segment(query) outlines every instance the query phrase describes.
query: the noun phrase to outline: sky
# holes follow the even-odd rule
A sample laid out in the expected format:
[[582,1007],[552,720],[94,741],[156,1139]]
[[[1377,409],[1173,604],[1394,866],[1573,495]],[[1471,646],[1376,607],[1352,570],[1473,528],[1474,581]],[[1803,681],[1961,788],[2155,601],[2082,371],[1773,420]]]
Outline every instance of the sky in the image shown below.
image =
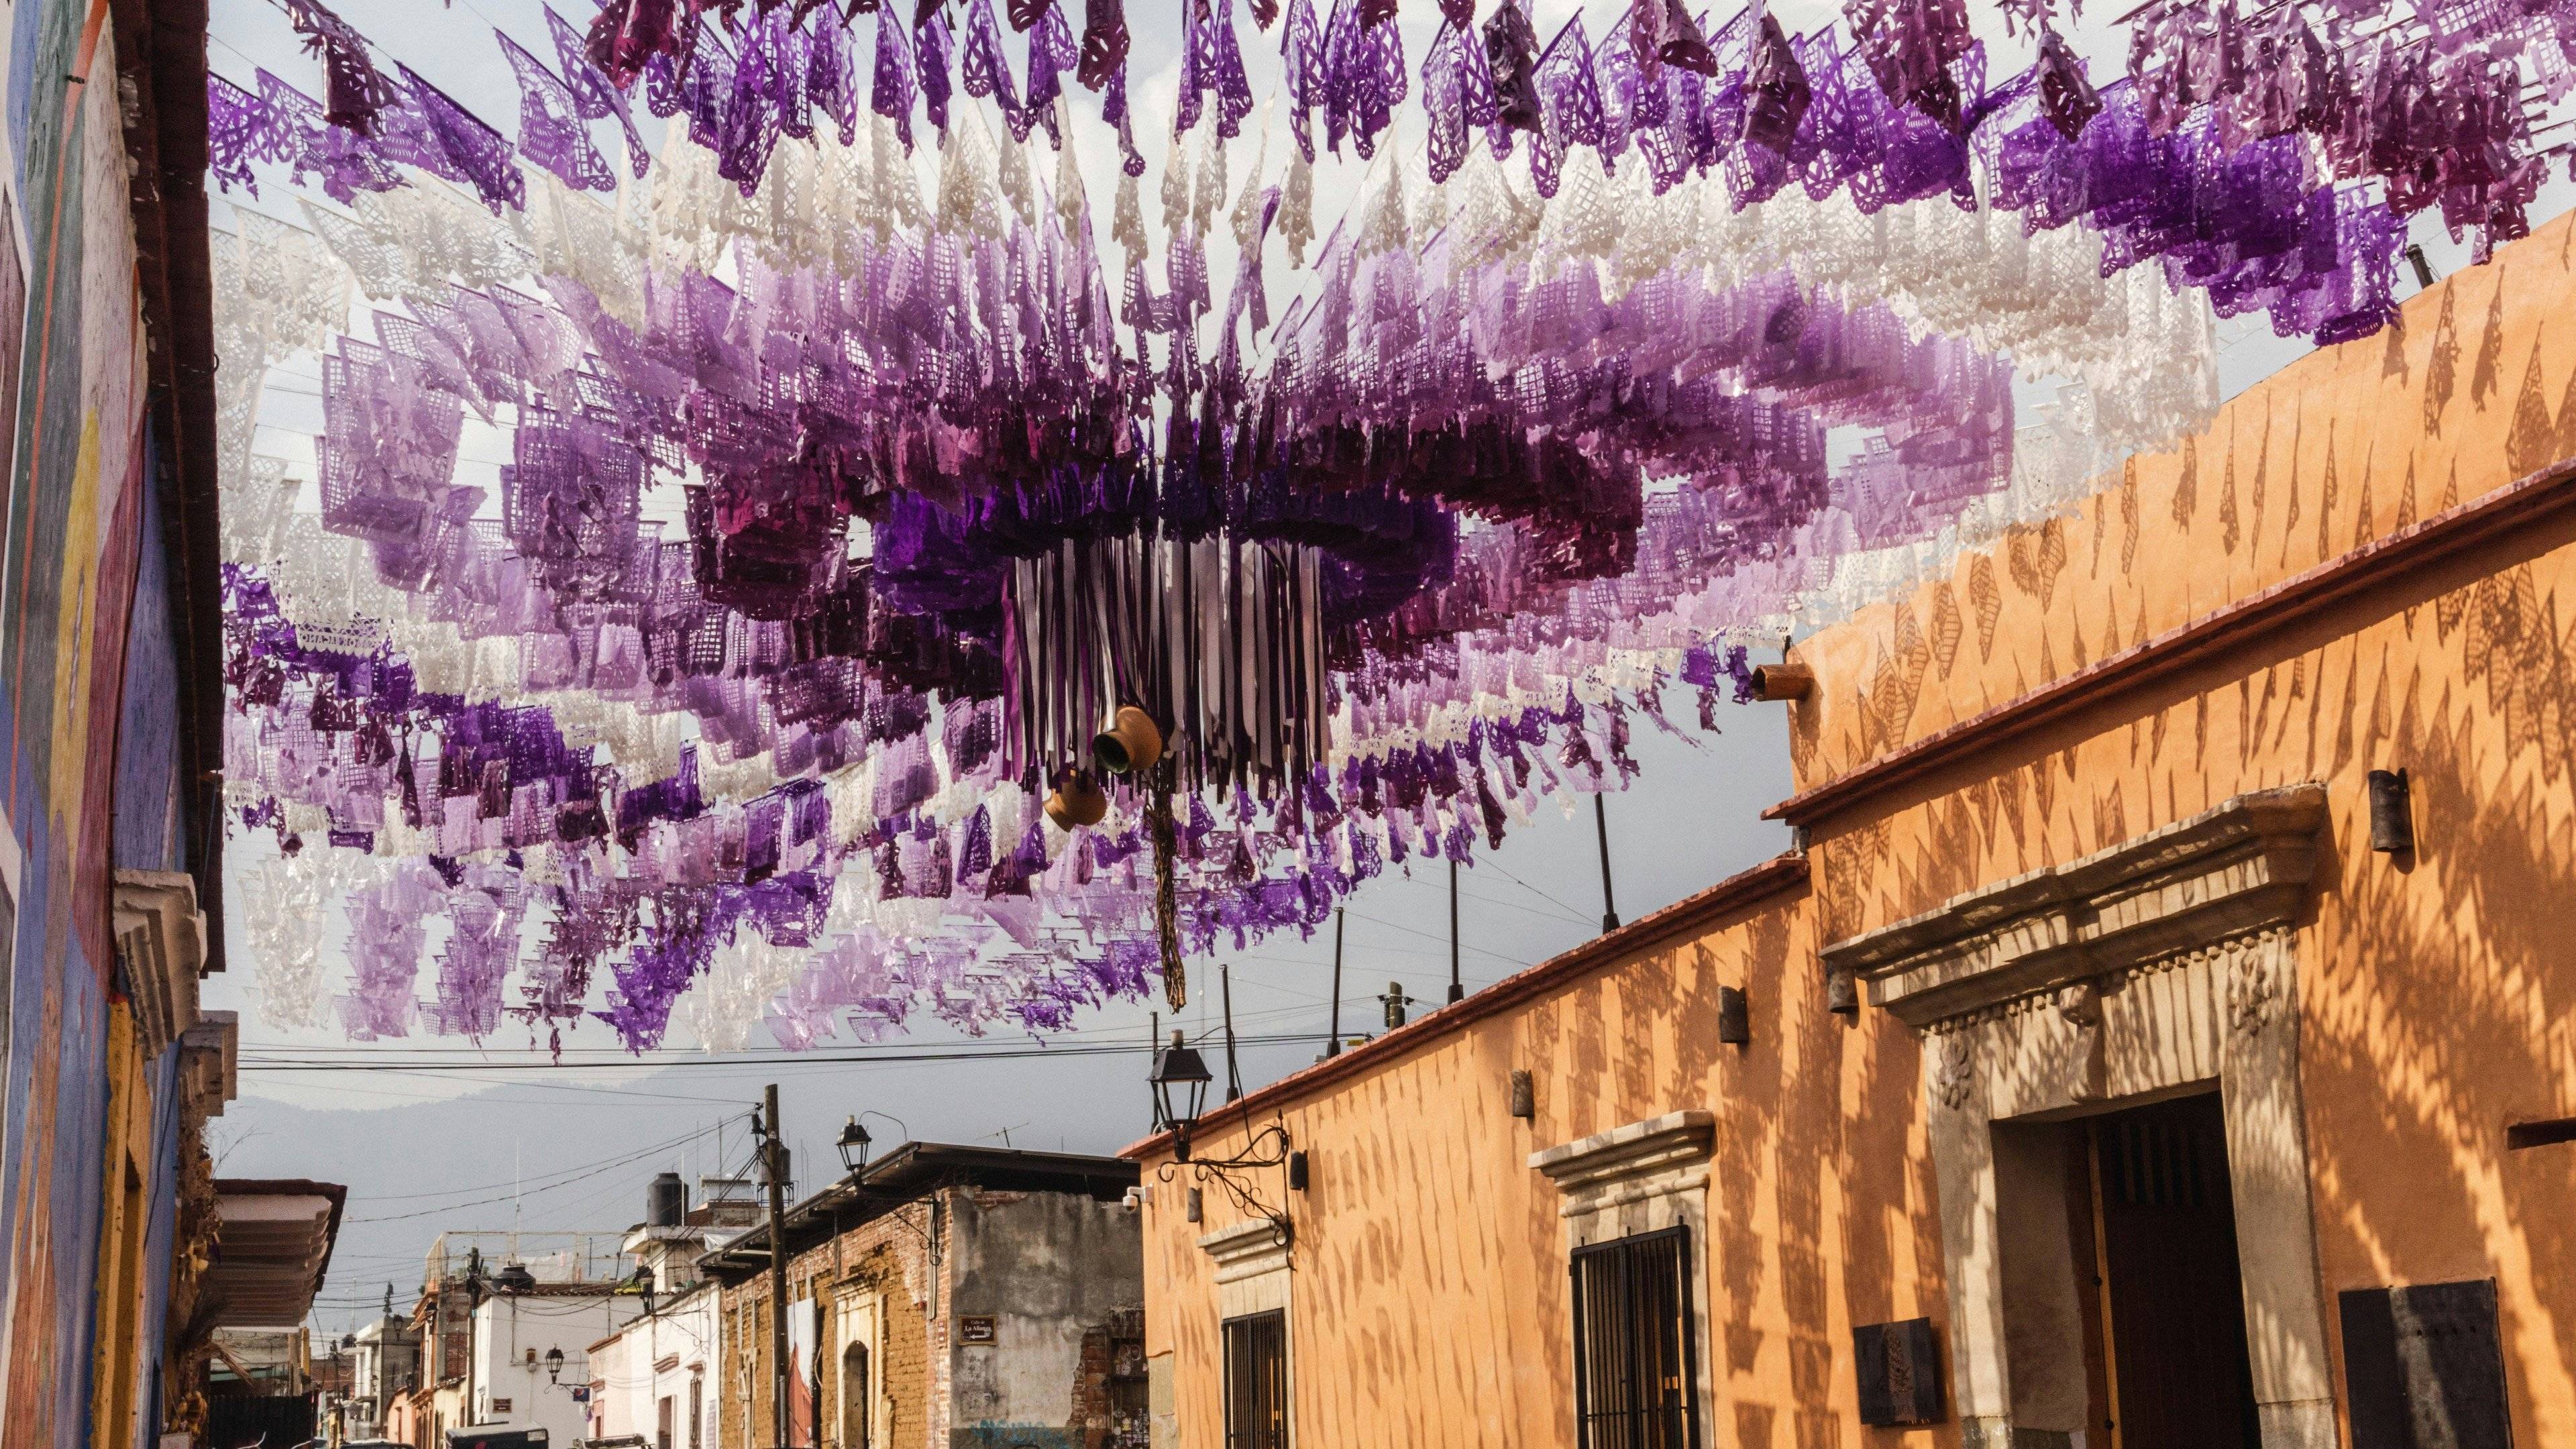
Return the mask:
[[[618,1232],[640,1219],[644,1183],[664,1169],[691,1179],[749,1170],[748,1116],[766,1082],[779,1082],[801,1192],[839,1172],[831,1143],[844,1117],[865,1112],[880,1153],[905,1138],[1109,1153],[1147,1131],[1146,1051],[1160,999],[1101,1007],[1047,1045],[1025,1037],[966,1040],[936,1023],[872,1047],[705,1055],[681,1040],[641,1061],[622,1057],[604,1030],[573,1041],[560,1068],[524,1040],[345,1043],[335,1031],[282,1031],[262,1024],[252,964],[232,911],[231,971],[206,983],[205,1005],[242,1013],[243,1095],[209,1131],[220,1177],[316,1177],[350,1185],[343,1230],[315,1322],[336,1335],[374,1316],[388,1283],[407,1305],[440,1231]],[[1788,848],[1787,832],[1759,815],[1791,790],[1781,706],[1722,706],[1716,736],[1695,729],[1687,690],[1674,690],[1676,736],[1638,726],[1641,785],[1607,799],[1608,850],[1617,911],[1631,921]],[[1582,942],[1601,928],[1601,846],[1589,807],[1565,818],[1548,809],[1461,876],[1458,918],[1459,977],[1470,992]],[[1329,928],[1310,939],[1272,939],[1191,962],[1192,999],[1178,1024],[1200,1034],[1221,1023],[1220,964],[1229,974],[1242,1080],[1248,1090],[1313,1060],[1331,1016],[1333,938]],[[518,91],[491,35],[496,28],[551,57],[537,0],[341,0],[338,10],[386,51],[508,134],[517,131]],[[1346,1035],[1382,1029],[1390,984],[1426,1010],[1445,999],[1451,963],[1447,866],[1370,881],[1348,906],[1339,1020]],[[1178,82],[1177,27],[1157,26],[1178,0],[1134,0],[1131,78],[1149,172],[1144,205],[1161,254],[1157,183]],[[303,54],[274,0],[212,0],[214,71],[247,86],[258,66],[318,94],[318,62]],[[255,450],[310,467],[309,435],[322,424],[311,358],[289,362],[265,399]],[[2222,323],[2221,386],[2231,396],[2306,351],[2253,318]],[[1104,234],[1117,163],[1086,93],[1075,91],[1085,185]],[[1317,167],[1317,229],[1327,231],[1360,186],[1359,165],[1327,162]],[[2122,42],[2098,11],[2072,32],[2099,77],[2117,72]],[[1257,101],[1278,76],[1274,37],[1240,26]],[[2027,57],[1982,2],[1971,8],[2004,73]],[[1411,0],[1403,12],[1407,54],[1417,66],[1437,21],[1433,5]],[[2467,265],[2466,251],[2421,217],[2414,232],[2439,270]],[[1820,24],[1839,9],[1813,0],[1781,0],[1770,7],[1792,31]],[[293,219],[292,193],[279,176],[241,204]],[[509,446],[500,434],[466,440],[467,469],[493,466]],[[1236,187],[1258,148],[1259,111],[1229,153]],[[1268,267],[1275,316],[1299,281],[1279,256]],[[1567,0],[1532,5],[1542,40],[1578,8]],[[227,865],[236,875],[270,846],[237,835]],[[1279,174],[1290,147],[1282,114],[1268,148],[1268,174]],[[2570,198],[2563,177],[2545,193],[2535,219],[2563,211]],[[1406,108],[1398,145],[1420,146],[1419,111]],[[1595,37],[1617,12],[1598,2],[1584,12]],[[585,22],[589,0],[557,0],[566,16]],[[660,126],[636,107],[653,145]],[[214,224],[234,224],[219,198]]]

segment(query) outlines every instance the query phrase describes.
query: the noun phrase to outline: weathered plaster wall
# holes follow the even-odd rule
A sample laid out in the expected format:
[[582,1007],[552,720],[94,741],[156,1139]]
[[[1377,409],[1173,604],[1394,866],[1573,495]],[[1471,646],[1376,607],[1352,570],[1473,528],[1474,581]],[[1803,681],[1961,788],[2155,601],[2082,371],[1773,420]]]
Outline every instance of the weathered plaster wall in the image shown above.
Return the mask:
[[[789,1302],[818,1297],[824,1302],[820,1419],[823,1449],[846,1449],[840,1364],[844,1345],[833,1305],[843,1294],[875,1294],[884,1306],[883,1329],[872,1366],[873,1423],[880,1437],[869,1449],[931,1449],[944,1441],[944,1416],[938,1412],[939,1378],[933,1366],[933,1345],[945,1342],[944,1295],[926,1234],[934,1224],[926,1201],[853,1228],[790,1259]],[[769,1282],[764,1276],[723,1289],[717,1365],[711,1371],[719,1408],[714,1442],[723,1449],[765,1449],[780,1442],[772,1430]]]
[[[2325,1289],[2497,1277],[2517,1438],[2576,1441],[2576,1146],[2506,1151],[2507,1123],[2576,1113],[2576,976],[2558,934],[2576,914],[2576,522],[2563,510],[2364,596],[1990,749],[1815,826],[1820,934],[1829,942],[1927,910],[1961,891],[2126,840],[2248,790],[2315,780],[2328,787],[2329,819],[2309,916],[2296,932],[2303,1094],[2320,1263]],[[1914,597],[1799,645],[1820,686],[1793,714],[1795,765],[1803,789],[2576,454],[2576,230],[2566,218],[2409,302],[2401,329],[2309,358],[2231,403],[2208,433],[2169,456],[2136,460],[2078,515],[2017,532]],[[2365,774],[2376,767],[2411,771],[2418,850],[2411,859],[2370,852]]]
[[953,1252],[948,1268],[953,1318],[989,1316],[995,1320],[995,1342],[989,1347],[953,1342],[949,1349],[955,1416],[948,1441],[956,1449],[1075,1449],[1086,1444],[1092,1414],[1082,1398],[1086,1337],[1098,1340],[1117,1313],[1142,1307],[1142,1240],[1137,1215],[1122,1205],[1069,1194],[989,1192],[966,1189],[950,1193]]

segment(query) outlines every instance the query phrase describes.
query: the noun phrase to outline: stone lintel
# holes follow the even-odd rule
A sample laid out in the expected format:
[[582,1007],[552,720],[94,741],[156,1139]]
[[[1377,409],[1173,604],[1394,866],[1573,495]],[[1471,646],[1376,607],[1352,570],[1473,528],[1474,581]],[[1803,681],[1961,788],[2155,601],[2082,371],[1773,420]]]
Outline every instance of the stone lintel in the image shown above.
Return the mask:
[[2174,955],[2209,942],[2295,921],[2316,865],[2316,833],[2327,812],[2324,786],[2309,783],[2240,794],[2206,811],[2085,857],[1962,894],[1934,910],[1827,947],[1822,954],[1828,970],[1849,970],[1869,985],[1870,1000],[1916,1027]]

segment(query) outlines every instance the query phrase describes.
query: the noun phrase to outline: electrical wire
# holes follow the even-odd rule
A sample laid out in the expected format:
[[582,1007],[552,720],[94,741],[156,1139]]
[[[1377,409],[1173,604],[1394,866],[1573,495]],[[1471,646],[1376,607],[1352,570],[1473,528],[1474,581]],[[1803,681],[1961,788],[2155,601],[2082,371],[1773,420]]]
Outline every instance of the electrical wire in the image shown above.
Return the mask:
[[[496,1204],[570,1185],[660,1154],[676,1144],[662,1143],[602,1164],[590,1170],[541,1188],[522,1190],[485,1199],[455,1203],[403,1213],[344,1219],[344,1226],[401,1221],[442,1214],[466,1208]],[[683,1141],[710,1135],[718,1129],[711,1124]]]
[[[1149,1054],[1154,1048],[1145,1044],[1093,1043],[1051,1046],[1041,1042],[1026,1046],[962,1050],[934,1048],[892,1051],[853,1048],[748,1062],[719,1058],[673,1058],[656,1062],[657,1069],[839,1066],[956,1061],[986,1061],[1052,1057]],[[635,1062],[440,1063],[405,1060],[393,1063],[289,1061],[241,1065],[242,1072],[361,1072],[532,1071],[633,1070]],[[1326,1040],[1323,1032],[1237,1037],[1240,1045],[1312,1043]]]

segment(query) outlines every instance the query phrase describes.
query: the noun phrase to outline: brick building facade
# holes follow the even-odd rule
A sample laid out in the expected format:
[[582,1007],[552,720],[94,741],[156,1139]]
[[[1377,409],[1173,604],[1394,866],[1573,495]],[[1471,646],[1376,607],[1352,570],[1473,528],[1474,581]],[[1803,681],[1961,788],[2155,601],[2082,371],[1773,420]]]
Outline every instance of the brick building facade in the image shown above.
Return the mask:
[[833,1449],[1001,1445],[1101,1449],[1143,1441],[1141,1239],[1125,1193],[1138,1180],[1134,1166],[1113,1159],[915,1143],[797,1204],[786,1219],[791,1385],[789,1433],[775,1429],[769,1232],[763,1225],[700,1260],[721,1286],[717,1449],[767,1449],[781,1444]]

